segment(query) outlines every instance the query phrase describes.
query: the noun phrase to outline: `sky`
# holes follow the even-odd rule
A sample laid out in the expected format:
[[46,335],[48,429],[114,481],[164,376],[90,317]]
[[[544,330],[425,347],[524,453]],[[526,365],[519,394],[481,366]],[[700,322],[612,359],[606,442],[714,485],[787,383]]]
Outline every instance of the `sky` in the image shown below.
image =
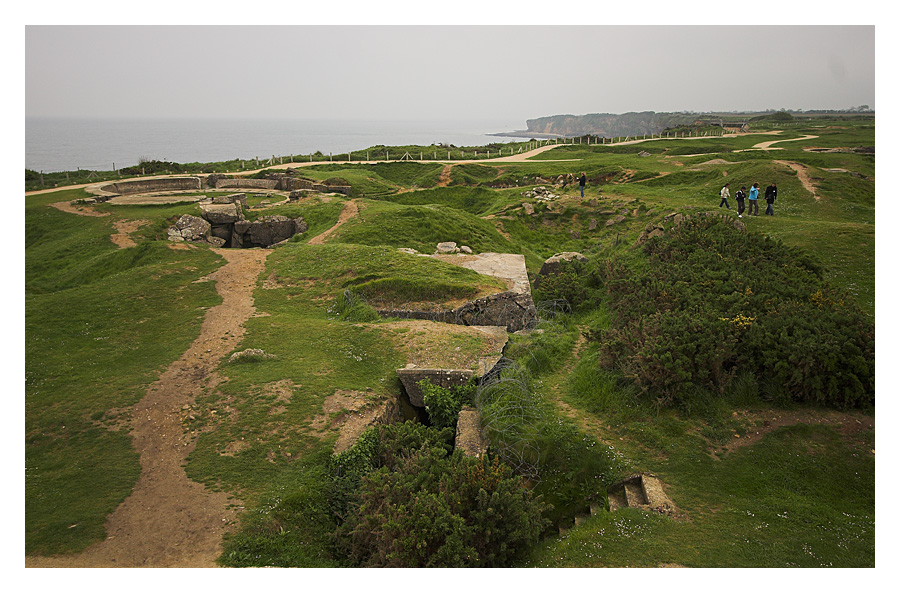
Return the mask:
[[491,120],[518,121],[558,114],[621,113],[636,111],[727,111],[781,109],[838,109],[866,105],[875,109],[875,27],[871,25],[637,26],[613,25],[380,25],[368,26],[310,25],[306,26],[34,25],[25,26],[25,117],[218,118],[420,120]]

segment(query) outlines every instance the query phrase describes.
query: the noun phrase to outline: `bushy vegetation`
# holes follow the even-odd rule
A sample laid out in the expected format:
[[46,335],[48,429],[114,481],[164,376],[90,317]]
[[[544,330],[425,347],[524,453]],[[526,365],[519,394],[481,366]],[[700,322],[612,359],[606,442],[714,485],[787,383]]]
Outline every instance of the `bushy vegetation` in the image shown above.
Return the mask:
[[712,217],[694,217],[646,243],[644,250],[651,264],[641,270],[612,260],[604,271],[613,319],[611,330],[602,334],[604,365],[617,368],[659,405],[689,407],[698,392],[724,393],[739,369],[750,372],[794,401],[818,402],[838,407],[866,406],[874,403],[874,324],[853,301],[836,292],[821,280],[821,268],[804,254],[764,235],[747,233]]
[[409,423],[371,429],[349,450],[333,459],[336,493],[340,494],[342,514],[335,535],[335,549],[352,565],[386,567],[506,567],[536,542],[546,523],[541,515],[542,505],[523,485],[522,480],[497,459],[467,457],[458,452],[450,453],[446,438],[452,438],[452,429],[429,428]]
[[431,425],[437,428],[451,428],[455,430],[460,412],[463,406],[474,404],[474,398],[477,385],[471,381],[464,385],[447,388],[434,384],[427,378],[417,383],[422,390],[425,407]]

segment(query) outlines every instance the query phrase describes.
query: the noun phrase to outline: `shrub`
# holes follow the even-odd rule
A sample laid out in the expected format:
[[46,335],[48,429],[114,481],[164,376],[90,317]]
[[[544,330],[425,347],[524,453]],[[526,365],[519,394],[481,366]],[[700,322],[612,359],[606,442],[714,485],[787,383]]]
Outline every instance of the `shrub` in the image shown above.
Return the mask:
[[423,448],[404,459],[395,472],[383,467],[362,479],[359,507],[339,529],[341,549],[354,564],[373,567],[494,567],[507,566],[538,538],[547,523],[541,517],[542,505],[510,470],[495,459],[465,457],[458,453],[450,455],[438,448]]
[[[874,324],[859,308],[823,283],[821,267],[807,255],[762,235],[743,232],[713,217],[693,217],[643,245],[650,264],[645,268],[612,260],[603,268],[612,316],[610,329],[603,332],[600,349],[603,366],[618,369],[659,405],[677,405],[686,409],[704,405],[700,400],[708,394],[724,394],[738,368],[766,381],[761,390],[763,398],[818,402],[840,407],[869,405],[874,402]],[[741,390],[747,393],[746,376]]]
[[430,380],[426,378],[418,383],[423,393],[423,398],[430,422],[435,428],[450,428],[455,430],[460,410],[464,405],[473,403],[473,398],[475,387],[473,383],[462,386],[447,388],[432,384]]

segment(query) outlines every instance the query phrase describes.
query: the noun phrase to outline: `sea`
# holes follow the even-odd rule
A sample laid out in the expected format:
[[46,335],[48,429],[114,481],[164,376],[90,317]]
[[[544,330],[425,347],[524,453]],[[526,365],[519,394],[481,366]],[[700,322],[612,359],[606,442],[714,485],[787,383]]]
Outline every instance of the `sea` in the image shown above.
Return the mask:
[[183,119],[82,119],[25,117],[25,168],[39,172],[52,172],[84,170],[111,171],[135,165],[142,161],[155,160],[183,163],[264,159],[312,154],[318,151],[336,158],[348,151],[359,151],[377,145],[392,146],[444,144],[458,146],[481,146],[495,142],[506,143],[528,139],[509,131],[524,128],[524,121],[455,120],[388,121],[384,120],[324,120],[302,119],[287,120]]

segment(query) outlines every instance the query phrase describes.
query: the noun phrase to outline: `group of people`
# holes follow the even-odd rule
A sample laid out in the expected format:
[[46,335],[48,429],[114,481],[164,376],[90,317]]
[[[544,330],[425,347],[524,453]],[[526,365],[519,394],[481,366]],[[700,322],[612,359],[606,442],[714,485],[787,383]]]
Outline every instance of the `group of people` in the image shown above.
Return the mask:
[[[747,210],[749,215],[758,216],[758,211],[759,183],[755,183],[751,186],[748,197],[745,193],[746,187],[742,186],[735,194],[735,198],[737,202],[738,214],[740,219],[745,209],[745,197],[747,197],[749,202]],[[765,214],[774,216],[774,205],[777,195],[777,190],[775,182],[766,188],[764,195],[767,205]],[[726,183],[720,192],[721,201],[719,207],[724,206],[729,209],[728,199],[730,196],[729,183]]]

